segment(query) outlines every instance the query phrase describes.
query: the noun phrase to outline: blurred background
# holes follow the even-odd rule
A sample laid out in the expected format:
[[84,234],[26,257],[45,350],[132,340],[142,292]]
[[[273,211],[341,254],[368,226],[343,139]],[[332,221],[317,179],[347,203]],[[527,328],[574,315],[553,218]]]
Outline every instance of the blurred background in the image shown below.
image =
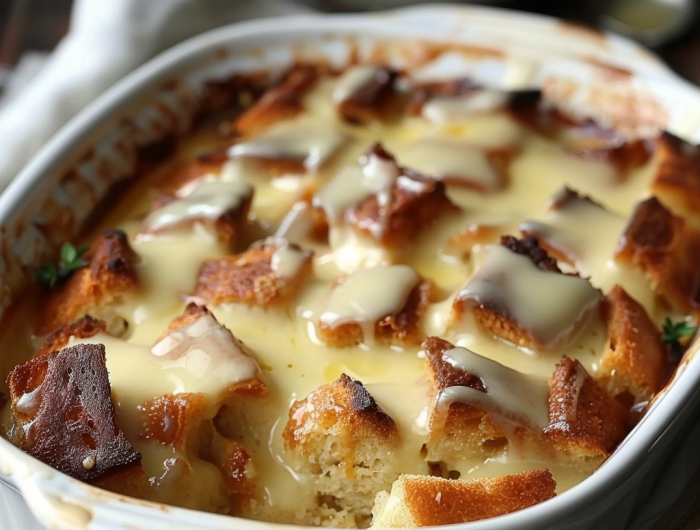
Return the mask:
[[[554,16],[624,34],[633,38],[652,48],[678,73],[689,80],[700,85],[700,27],[696,0],[491,0],[471,3],[496,6]],[[74,0],[0,0],[0,99],[16,73],[20,78],[14,82],[20,82],[39,69],[46,55],[69,30],[70,13]],[[414,0],[287,0],[289,4],[304,5],[321,11],[338,12],[373,10],[418,3]],[[230,0],[230,3],[254,3],[259,0]]]

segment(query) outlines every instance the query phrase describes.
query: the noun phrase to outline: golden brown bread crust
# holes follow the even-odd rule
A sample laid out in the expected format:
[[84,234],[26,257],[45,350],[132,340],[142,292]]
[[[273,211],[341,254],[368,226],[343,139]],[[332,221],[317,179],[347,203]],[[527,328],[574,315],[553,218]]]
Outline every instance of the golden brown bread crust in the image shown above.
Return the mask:
[[549,399],[549,424],[544,430],[546,438],[564,455],[585,461],[600,463],[601,459],[608,457],[629,431],[627,410],[616,400],[601,388],[577,360],[565,357],[557,366],[549,381],[550,394]]
[[649,280],[654,291],[663,298],[677,311],[687,314],[700,314],[700,269],[696,266],[700,260],[700,232],[692,228],[681,218],[674,215],[654,196],[638,204],[623,234],[619,240],[615,255],[615,260],[642,270]]
[[555,109],[541,106],[539,99],[531,99],[520,104],[511,105],[511,112],[522,124],[559,143],[566,151],[583,159],[599,161],[610,164],[615,167],[619,176],[623,176],[631,170],[641,166],[649,160],[652,154],[653,148],[648,142],[640,140],[631,142],[627,141],[614,131],[601,128],[591,121],[578,122],[566,116]]
[[666,348],[662,344],[659,331],[642,306],[627,294],[620,286],[616,285],[608,294],[603,305],[603,311],[608,331],[608,344],[601,360],[600,366],[595,379],[614,396],[624,399],[625,394],[630,394],[637,403],[651,398],[660,388],[667,370],[668,361]]
[[[203,262],[199,272],[193,296],[208,304],[217,305],[224,303],[243,303],[251,305],[267,306],[284,302],[296,294],[300,286],[312,272],[312,252],[303,249],[295,244],[283,242],[265,242],[259,245],[255,245],[243,253]],[[289,245],[303,254],[303,264],[293,277],[282,277],[272,270],[272,256],[283,245]]]
[[47,355],[62,349],[68,345],[71,337],[78,339],[83,339],[91,337],[101,332],[106,332],[106,322],[94,318],[89,315],[85,315],[73,323],[63,326],[46,336],[43,342],[36,352],[35,356]]
[[422,347],[425,354],[425,369],[431,385],[432,405],[429,414],[428,424],[430,437],[426,445],[428,461],[444,461],[448,463],[464,455],[473,454],[477,455],[488,454],[502,450],[507,444],[507,439],[504,433],[488,414],[468,404],[457,401],[449,403],[447,410],[439,410],[436,401],[439,392],[452,386],[465,386],[484,392],[485,388],[480,378],[466,371],[458,369],[443,359],[444,353],[454,348],[452,343],[437,337],[429,337],[423,342]]
[[663,133],[657,142],[656,156],[659,165],[651,185],[651,192],[656,196],[675,213],[684,217],[694,226],[700,228],[700,164],[700,153],[697,148],[668,133]]
[[385,67],[379,67],[378,71],[370,82],[346,99],[340,102],[337,108],[338,112],[343,119],[351,123],[360,124],[385,120],[398,106],[401,99],[394,89],[394,82],[398,72]]
[[206,450],[205,454],[201,455],[203,459],[212,463],[221,471],[226,489],[230,499],[232,514],[239,514],[251,499],[256,498],[256,491],[255,472],[253,462],[248,452],[243,445],[235,441],[216,434]]
[[[391,190],[389,205],[382,207],[377,196],[372,195],[348,210],[346,219],[357,230],[375,239],[385,247],[395,247],[414,240],[421,231],[442,215],[459,210],[447,197],[445,185],[442,181],[427,177],[407,168],[398,167],[399,175]],[[395,159],[378,142],[368,149],[367,155],[373,155],[396,164]]]
[[[251,353],[247,346],[237,338],[224,326],[220,324],[213,314],[209,311],[207,307],[190,302],[185,308],[182,313],[173,319],[168,326],[168,331],[176,331],[191,324],[200,318],[205,317],[210,317],[230,335],[234,342],[246,356],[252,357]],[[268,394],[268,387],[262,379],[259,369],[253,378],[241,381],[231,386],[227,390],[227,395],[239,394],[263,397]],[[197,394],[191,394],[185,406],[190,407],[195,411],[199,409],[199,404],[196,399]],[[169,334],[166,330],[154,343],[159,342]]]
[[[235,207],[226,211],[213,222],[213,230],[218,240],[231,249],[234,249],[242,231],[247,221],[254,194],[250,193],[247,197],[243,198],[239,204]],[[160,194],[155,197],[152,201],[149,210],[149,214],[178,199],[174,195]],[[191,219],[177,225],[179,227],[192,226],[197,222],[203,222],[207,225],[210,225],[210,220],[203,217],[198,219]]]
[[[375,509],[373,527],[383,528],[400,527],[404,528],[432,526],[462,523],[495,517],[527,508],[556,496],[556,483],[548,469],[542,469],[494,478],[484,478],[473,480],[447,480],[442,478],[410,475],[402,475],[392,487],[391,496],[399,502],[392,505],[387,511]],[[388,512],[395,509],[395,513]]]
[[482,88],[472,80],[465,78],[446,81],[438,81],[425,83],[415,86],[406,108],[406,114],[415,116],[420,115],[424,104],[432,98],[436,96],[460,96],[472,94],[482,89]]
[[88,262],[87,266],[74,272],[66,282],[49,293],[40,307],[36,329],[37,334],[44,335],[63,325],[73,322],[85,314],[91,314],[99,317],[101,312],[119,300],[122,296],[139,291],[139,283],[136,268],[138,257],[129,244],[126,234],[120,230],[110,230],[97,238],[83,258]]
[[106,366],[105,349],[103,345],[79,344],[48,355],[36,357],[17,367],[8,375],[7,382],[10,392],[14,425],[13,430],[16,443],[26,452],[56,469],[81,480],[93,480],[113,468],[130,465],[140,461],[141,455],[135,451],[122,432],[115,424],[115,413]]
[[[221,152],[217,152],[198,156],[196,159],[183,162],[168,175],[164,179],[158,188],[166,197],[175,193],[186,185],[196,182],[208,174],[219,174],[223,164],[227,157],[225,153]],[[152,204],[151,211],[155,208]]]
[[238,131],[247,134],[254,133],[281,120],[293,118],[303,111],[302,97],[315,83],[320,73],[318,67],[306,64],[298,64],[291,68],[286,74],[278,85],[268,91],[249,108],[235,120],[235,126]]
[[144,430],[141,436],[147,440],[155,440],[164,445],[170,445],[177,451],[183,451],[186,446],[188,435],[200,424],[205,404],[205,395],[197,393],[170,394],[153,398],[143,406],[144,420]]
[[[424,340],[425,336],[422,325],[422,320],[430,303],[435,302],[437,288],[431,281],[421,281],[410,293],[404,306],[399,313],[381,318],[373,326],[375,340],[387,344],[401,346],[418,345]],[[321,321],[318,327],[318,337],[328,346],[340,348],[354,346],[372,339],[364,336],[364,328],[358,323],[348,323],[333,327]]]
[[376,402],[360,381],[351,378],[342,373],[337,381],[322,386],[302,400],[295,402],[289,413],[289,419],[283,434],[285,445],[288,449],[299,451],[303,454],[310,454],[314,448],[311,439],[319,429],[339,437],[344,449],[337,455],[343,459],[351,459],[354,445],[366,437],[372,437],[398,445],[398,429],[394,421],[385,413],[381,411]]

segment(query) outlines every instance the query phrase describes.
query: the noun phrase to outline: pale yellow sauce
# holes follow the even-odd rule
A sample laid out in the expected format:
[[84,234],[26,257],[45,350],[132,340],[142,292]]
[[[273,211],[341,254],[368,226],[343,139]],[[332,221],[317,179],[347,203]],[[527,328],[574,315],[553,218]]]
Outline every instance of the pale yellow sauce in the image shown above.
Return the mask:
[[[257,239],[277,234],[314,250],[314,273],[288,307],[263,309],[234,304],[209,307],[220,323],[246,344],[270,389],[269,397],[244,400],[246,421],[238,433],[253,459],[262,505],[253,517],[268,518],[267,509],[293,512],[315,503],[312,480],[303,478],[284,448],[282,434],[291,404],[344,373],[363,382],[381,406],[397,423],[402,440],[401,471],[427,473],[420,451],[427,437],[421,421],[429,404],[423,354],[418,347],[396,348],[374,342],[341,349],[327,348],[317,337],[318,322],[330,311],[342,319],[373,320],[372,307],[350,311],[347,295],[334,299],[350,279],[334,288],[337,280],[363,267],[401,262],[437,284],[444,300],[431,306],[423,323],[426,334],[437,334],[474,353],[451,355],[456,365],[475,370],[494,391],[494,399],[507,400],[505,407],[541,426],[544,410],[525,411],[527,400],[517,404],[517,389],[523,385],[538,403],[547,379],[563,354],[578,358],[594,374],[605,344],[605,332],[597,318],[570,343],[538,356],[479,333],[474,326],[445,331],[452,299],[476,271],[471,259],[445,255],[447,240],[472,223],[497,225],[516,236],[518,223],[537,218],[547,223],[567,213],[543,214],[545,204],[564,184],[601,202],[612,214],[628,217],[635,203],[646,196],[655,161],[631,173],[626,180],[619,180],[613,168],[602,163],[580,159],[520,127],[504,113],[494,110],[500,100],[491,94],[453,113],[453,102],[434,119],[406,118],[402,123],[359,127],[340,122],[334,106],[335,80],[323,80],[305,99],[307,114],[252,139],[233,145],[221,175],[210,174],[208,181],[245,182],[255,187],[251,216],[256,222]],[[216,239],[196,231],[145,238],[136,236],[148,228],[135,217],[148,211],[147,187],[167,175],[160,169],[150,179],[139,185],[107,219],[104,229],[118,225],[126,230],[140,259],[139,272],[145,290],[113,309],[130,323],[127,340],[100,335],[86,341],[104,343],[119,424],[143,454],[144,469],[154,481],[171,470],[172,450],[137,438],[139,410],[149,398],[173,392],[203,392],[214,397],[222,383],[252,373],[250,364],[209,377],[218,365],[196,360],[196,374],[186,366],[166,364],[154,352],[154,346],[172,319],[182,313],[186,295],[193,290],[201,261],[229,253]],[[357,168],[359,156],[378,138],[402,165],[410,165],[413,149],[437,140],[465,146],[465,174],[491,186],[494,176],[487,172],[481,149],[516,144],[522,149],[511,164],[504,188],[490,195],[452,186],[447,193],[462,211],[443,215],[416,237],[416,243],[391,253],[344,226],[341,214],[354,202],[375,192],[379,199],[396,176],[378,165],[368,172]],[[561,225],[576,241],[576,264],[592,276],[593,285],[606,291],[619,280],[653,312],[656,308],[643,279],[613,271],[609,278],[604,266],[612,251],[612,238],[606,233],[598,247],[594,238],[565,220]],[[533,468],[550,467],[562,492],[584,479],[586,473],[544,460],[526,460],[508,452],[497,459],[466,459],[456,465],[463,479],[507,474]],[[393,313],[415,283],[415,273],[376,282],[376,309]],[[310,188],[331,219],[330,247],[311,241],[307,234],[311,224],[308,207],[295,204]],[[290,157],[305,164],[308,174],[270,180],[256,157]],[[26,321],[2,336],[2,346],[28,358],[34,346]],[[201,499],[214,493],[216,469],[190,455]],[[525,292],[544,308],[551,300],[567,305],[561,293],[574,293],[562,281],[544,292]],[[300,264],[297,255],[285,249],[276,257],[276,266],[282,275],[294,275]],[[426,169],[456,165],[453,159],[430,160],[430,150],[421,148]],[[202,150],[202,141],[195,138],[183,146],[179,154],[181,161]],[[620,221],[612,217],[595,223],[595,231],[619,232]],[[363,182],[347,197],[349,175]],[[529,375],[499,379],[512,369]],[[364,298],[371,302],[371,286],[362,286]],[[518,388],[503,390],[516,379]],[[489,364],[488,358],[504,366]]]

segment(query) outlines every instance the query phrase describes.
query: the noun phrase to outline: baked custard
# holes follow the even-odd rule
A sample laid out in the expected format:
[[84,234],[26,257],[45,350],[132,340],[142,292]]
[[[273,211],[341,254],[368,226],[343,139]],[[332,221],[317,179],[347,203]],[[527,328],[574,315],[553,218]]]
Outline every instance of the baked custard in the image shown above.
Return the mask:
[[424,83],[379,64],[352,65],[340,73],[325,65],[297,64],[276,80],[255,74],[207,84],[193,132],[182,140],[167,139],[143,155],[137,180],[113,200],[96,229],[86,232],[78,247],[65,243],[59,260],[36,271],[42,285],[31,288],[6,321],[1,341],[13,364],[7,366],[3,434],[23,450],[68,475],[106,489],[152,501],[266,521],[330,527],[415,527],[466,522],[513,512],[550,499],[581,482],[609,457],[667,382],[694,330],[700,282],[700,155],[671,135],[637,141],[565,116],[533,92],[510,93],[479,86],[466,79]]

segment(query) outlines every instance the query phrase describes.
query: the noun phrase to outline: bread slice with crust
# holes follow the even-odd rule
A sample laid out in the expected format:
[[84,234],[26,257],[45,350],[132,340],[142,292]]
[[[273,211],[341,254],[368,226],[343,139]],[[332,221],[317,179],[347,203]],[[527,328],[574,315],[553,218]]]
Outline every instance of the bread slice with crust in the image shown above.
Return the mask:
[[684,219],[673,214],[654,196],[637,205],[625,230],[619,240],[615,255],[615,261],[637,268],[645,274],[655,293],[661,297],[674,309],[683,314],[700,315],[700,269],[696,266],[700,259],[700,232],[688,225]]
[[495,517],[524,509],[547,500],[556,496],[556,483],[548,469],[542,469],[493,478],[484,478],[472,480],[451,480],[435,477],[403,475],[393,484],[390,492],[382,492],[377,496],[373,512],[372,528],[413,528],[463,523]]
[[302,400],[295,403],[289,413],[289,420],[283,433],[286,448],[297,460],[299,472],[314,481],[320,510],[324,507],[333,508],[340,512],[346,511],[353,517],[358,527],[368,526],[373,498],[381,491],[389,488],[398,475],[397,450],[400,444],[398,428],[394,421],[382,411],[362,383],[342,374],[338,380],[320,387]]
[[668,356],[667,351],[662,342],[660,332],[643,307],[626,293],[622,287],[616,285],[607,295],[602,309],[608,330],[608,342],[595,377],[602,387],[619,400],[629,406],[650,399],[660,388],[664,377],[667,372]]
[[124,319],[115,315],[111,307],[119,303],[123,298],[139,291],[139,283],[136,265],[139,258],[130,245],[126,234],[120,230],[109,230],[96,239],[82,259],[88,262],[87,266],[77,270],[62,284],[48,294],[40,307],[36,329],[37,334],[44,335],[72,322],[87,314],[107,322],[107,328],[116,336],[124,327]]
[[545,438],[557,452],[557,457],[564,461],[582,468],[596,468],[606,459],[629,432],[628,411],[590,376],[579,361],[564,357],[557,366],[549,381],[549,424],[544,430]]
[[295,244],[280,240],[265,240],[251,247],[243,253],[205,261],[201,265],[193,295],[197,299],[209,305],[218,305],[224,303],[241,303],[252,305],[266,306],[283,303],[296,294],[302,284],[312,273],[312,253]]

